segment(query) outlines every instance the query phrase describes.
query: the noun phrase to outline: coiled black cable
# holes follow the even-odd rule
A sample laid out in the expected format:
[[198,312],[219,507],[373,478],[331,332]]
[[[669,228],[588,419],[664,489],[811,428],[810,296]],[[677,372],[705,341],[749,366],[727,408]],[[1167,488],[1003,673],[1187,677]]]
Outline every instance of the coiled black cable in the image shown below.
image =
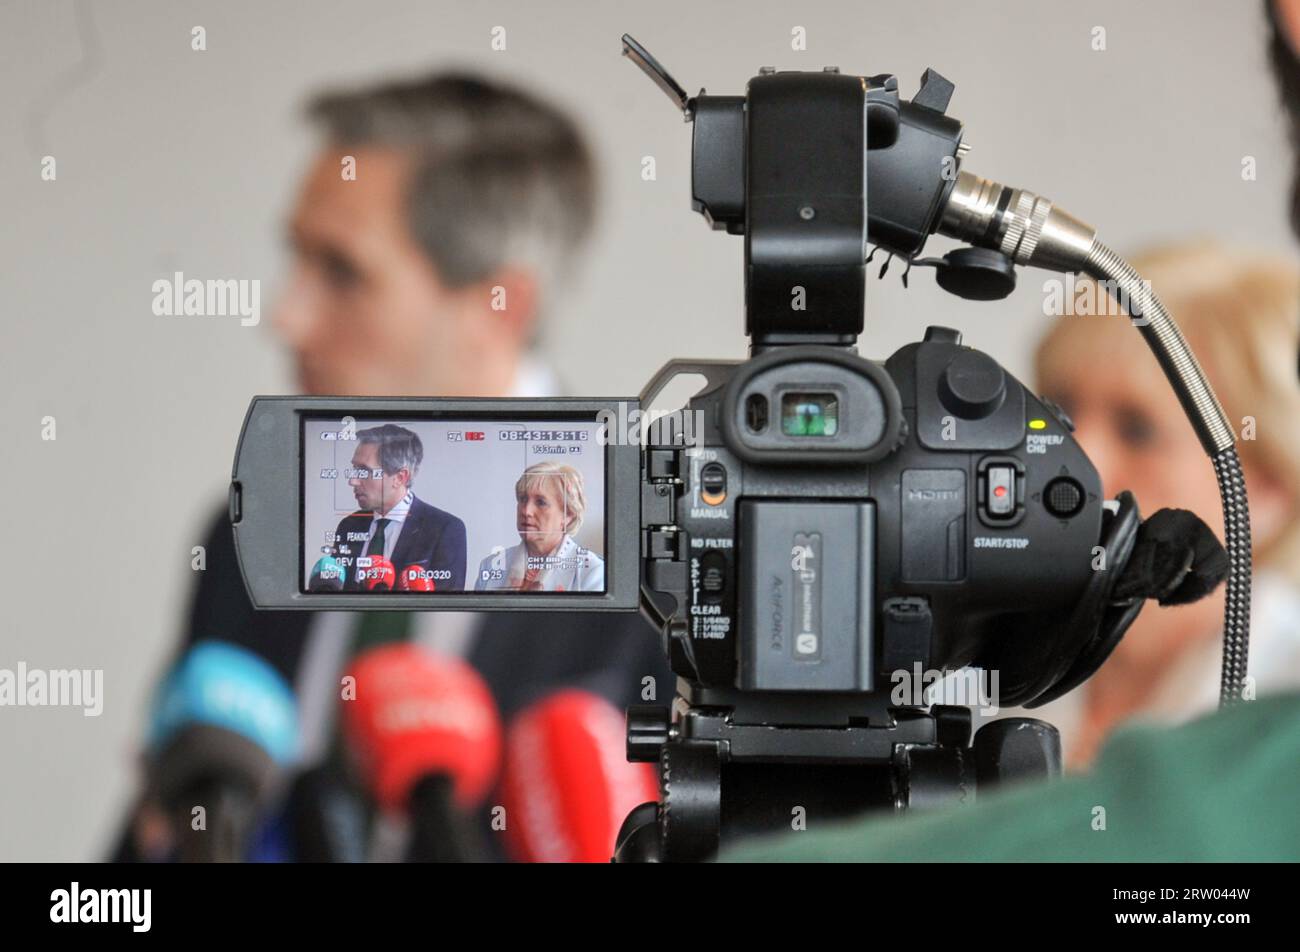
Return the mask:
[[1235,447],[1236,434],[1219,401],[1177,325],[1152,290],[1133,267],[1096,237],[1095,229],[1058,208],[1042,196],[961,171],[948,197],[937,230],[978,246],[995,249],[1018,264],[1069,272],[1081,271],[1095,279],[1131,317],[1162,368],[1214,466],[1219,484],[1225,518],[1225,544],[1229,561],[1220,702],[1223,707],[1240,699],[1247,674],[1251,580],[1250,526],[1245,484]]
[[1176,324],[1150,287],[1131,266],[1107,246],[1094,238],[1085,268],[1133,318],[1167,376],[1214,465],[1221,495],[1225,522],[1224,541],[1230,564],[1225,605],[1220,700],[1221,708],[1241,700],[1247,672],[1251,593],[1251,538],[1246,487],[1235,445],[1235,434],[1217,398]]
[[1223,503],[1225,544],[1230,563],[1224,621],[1224,651],[1220,692],[1220,705],[1226,706],[1241,700],[1247,672],[1251,599],[1251,533],[1245,483],[1236,448],[1229,448],[1212,457]]

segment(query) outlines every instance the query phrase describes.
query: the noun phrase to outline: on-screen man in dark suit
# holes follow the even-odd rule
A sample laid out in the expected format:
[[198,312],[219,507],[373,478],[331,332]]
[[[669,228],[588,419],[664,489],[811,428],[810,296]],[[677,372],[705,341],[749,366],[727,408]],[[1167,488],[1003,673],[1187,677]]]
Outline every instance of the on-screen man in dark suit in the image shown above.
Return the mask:
[[461,519],[418,498],[411,487],[423,461],[423,444],[416,432],[392,423],[356,431],[357,446],[352,457],[348,481],[359,510],[339,522],[335,537],[334,555],[347,570],[344,590],[358,590],[365,557],[381,556],[391,562],[397,574],[416,566],[431,573],[436,591],[463,590],[466,570],[466,528]]

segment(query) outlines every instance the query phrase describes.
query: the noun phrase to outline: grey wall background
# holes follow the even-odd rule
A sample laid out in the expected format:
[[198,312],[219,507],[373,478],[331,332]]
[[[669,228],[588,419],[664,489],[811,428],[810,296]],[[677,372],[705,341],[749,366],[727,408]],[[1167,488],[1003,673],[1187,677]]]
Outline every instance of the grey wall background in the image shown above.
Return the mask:
[[[89,859],[101,856],[130,797],[148,693],[176,640],[191,582],[190,551],[224,494],[239,426],[250,394],[288,391],[292,382],[267,326],[241,327],[237,318],[155,318],[150,283],[179,269],[192,276],[262,279],[265,318],[284,262],[280,223],[313,144],[295,111],[313,87],[455,64],[511,77],[552,95],[579,115],[596,144],[605,182],[601,226],[582,278],[558,310],[546,350],[574,392],[629,394],[670,355],[741,356],[741,240],[710,232],[688,208],[689,130],[659,92],[618,53],[621,32],[633,32],[691,91],[738,92],[760,65],[897,73],[906,96],[931,64],[958,84],[950,112],[967,122],[970,170],[1046,192],[1129,252],[1147,241],[1207,234],[1275,251],[1292,249],[1284,216],[1289,160],[1265,56],[1265,26],[1257,3],[1238,0],[943,2],[521,2],[89,2],[93,33],[87,50],[71,1],[0,4],[0,265],[3,515],[1,667],[103,668],[106,698],[101,718],[84,718],[78,709],[0,708],[0,859]],[[966,304],[943,294],[920,272],[905,293],[894,268],[884,282],[872,282],[863,353],[881,358],[934,322],[955,326],[1021,373],[1043,324],[1041,273],[1024,273],[1016,296],[999,304]],[[41,155],[57,157],[57,182],[40,180]],[[640,180],[643,155],[657,157],[658,181]],[[192,26],[206,27],[207,52],[190,50]],[[489,49],[493,26],[507,28],[507,51]],[[41,418],[57,418],[57,441],[41,441]],[[807,29],[807,52],[790,49],[793,27]],[[1241,180],[1245,155],[1257,158],[1258,180]],[[1106,28],[1107,50],[1090,49],[1095,26]]]

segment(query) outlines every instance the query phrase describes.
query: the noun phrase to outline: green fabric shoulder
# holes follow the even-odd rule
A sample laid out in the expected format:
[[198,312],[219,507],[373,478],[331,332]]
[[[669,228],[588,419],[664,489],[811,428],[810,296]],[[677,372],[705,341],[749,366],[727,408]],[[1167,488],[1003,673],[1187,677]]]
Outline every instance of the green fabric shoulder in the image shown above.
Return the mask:
[[817,827],[815,816],[807,816],[808,830],[750,841],[720,856],[723,862],[966,861],[1297,861],[1300,857],[1300,693],[1248,702],[1176,728],[1137,726],[1121,729],[1109,740],[1091,774],[992,793],[971,807],[905,817],[892,815]]

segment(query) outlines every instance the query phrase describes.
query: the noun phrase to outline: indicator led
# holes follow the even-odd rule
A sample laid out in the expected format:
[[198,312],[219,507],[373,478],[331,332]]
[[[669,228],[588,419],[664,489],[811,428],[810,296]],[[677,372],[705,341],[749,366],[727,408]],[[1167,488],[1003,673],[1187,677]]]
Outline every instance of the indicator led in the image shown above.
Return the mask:
[[1047,427],[1047,423],[1044,419],[1039,418],[1028,421],[1029,428],[1033,430],[1042,430]]

